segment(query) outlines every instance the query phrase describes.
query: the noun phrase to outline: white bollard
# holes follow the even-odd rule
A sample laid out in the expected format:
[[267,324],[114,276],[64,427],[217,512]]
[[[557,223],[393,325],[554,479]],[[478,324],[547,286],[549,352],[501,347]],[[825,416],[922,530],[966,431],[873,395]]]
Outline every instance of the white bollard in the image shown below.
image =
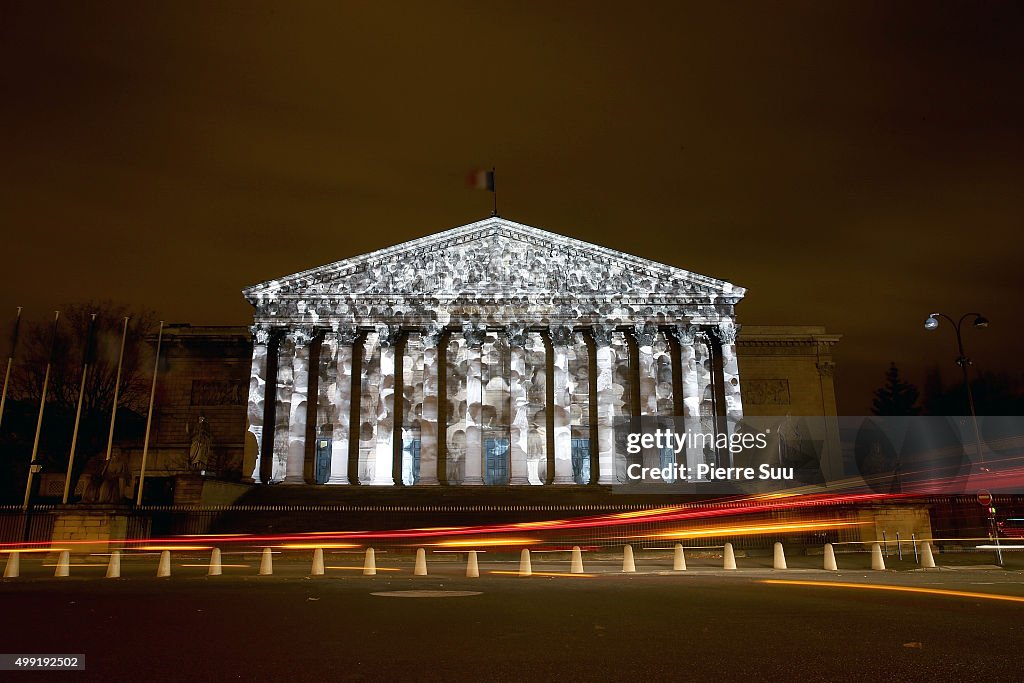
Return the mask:
[[838,571],[838,568],[833,546],[830,542],[824,545],[824,569],[830,571]]
[[872,544],[871,555],[871,570],[885,570],[885,563],[883,558],[880,544],[876,542]]
[[622,572],[627,573],[633,573],[636,571],[633,550],[631,545],[626,544],[623,549],[623,561]]
[[728,570],[736,570],[737,568],[735,556],[732,544],[728,542],[724,544],[723,559],[723,569]]
[[477,578],[480,576],[479,571],[477,555],[477,551],[471,550],[468,554],[466,574],[466,577],[471,578]]
[[120,578],[121,574],[121,555],[120,551],[116,550],[111,553],[108,563],[108,565],[105,576],[107,578]]
[[171,572],[170,561],[170,554],[168,549],[161,552],[157,572],[157,577],[169,577]]
[[775,542],[773,549],[773,569],[778,570],[783,570],[788,569],[783,546],[780,542]]
[[208,576],[218,576],[222,575],[222,563],[221,550],[218,548],[212,548],[211,555],[208,571]]
[[519,570],[519,577],[528,577],[532,575],[532,567],[529,549],[525,548],[521,552],[521,556]]
[[310,576],[320,576],[325,574],[325,569],[323,549],[318,547],[314,549]]
[[6,578],[18,578],[20,575],[20,552],[13,551],[9,553],[3,577]]
[[364,576],[376,576],[375,552],[373,548],[367,548],[365,554],[363,573]]
[[273,575],[273,561],[271,548],[267,547],[263,549],[258,574],[261,575]]
[[921,564],[922,568],[935,568],[936,566],[931,547],[929,542],[925,541],[922,543]]
[[677,543],[674,548],[673,563],[673,571],[686,571],[687,569],[684,551],[682,544]]
[[69,577],[69,562],[70,558],[69,551],[65,550],[60,553],[54,576],[57,577]]
[[414,576],[428,576],[425,552],[424,548],[418,548],[416,552],[414,571]]
[[584,573],[584,569],[581,550],[579,546],[574,546],[572,550],[570,573],[575,574],[580,574]]

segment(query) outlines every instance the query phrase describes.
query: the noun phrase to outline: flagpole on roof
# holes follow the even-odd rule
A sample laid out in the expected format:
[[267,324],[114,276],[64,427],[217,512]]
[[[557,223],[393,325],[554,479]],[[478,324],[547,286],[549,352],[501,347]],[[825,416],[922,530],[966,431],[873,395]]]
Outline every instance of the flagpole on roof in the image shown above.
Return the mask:
[[490,174],[490,181],[491,189],[493,197],[493,207],[492,216],[497,218],[498,214],[497,205],[496,182],[496,178],[495,167],[492,167]]

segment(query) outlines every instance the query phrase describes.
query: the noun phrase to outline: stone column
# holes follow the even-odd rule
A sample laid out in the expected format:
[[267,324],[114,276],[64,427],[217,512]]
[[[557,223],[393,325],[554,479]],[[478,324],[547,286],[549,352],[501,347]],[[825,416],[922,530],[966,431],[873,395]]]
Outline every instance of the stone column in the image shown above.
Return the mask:
[[482,468],[483,453],[482,434],[482,413],[483,407],[481,377],[481,350],[486,337],[485,326],[468,322],[462,327],[467,346],[468,362],[465,382],[466,410],[466,440],[464,485],[483,485]]
[[330,343],[335,350],[336,381],[332,399],[333,423],[331,464],[330,476],[326,484],[337,485],[349,484],[350,421],[352,404],[353,346],[358,336],[355,327],[342,327],[336,332],[329,332],[325,337],[324,344]]
[[594,325],[593,334],[596,350],[596,380],[598,420],[599,471],[598,484],[609,485],[616,483],[614,456],[615,447],[614,428],[617,403],[621,400],[616,396],[613,365],[612,336],[614,332],[614,325]]
[[377,404],[376,425],[377,439],[376,443],[373,485],[384,486],[394,486],[393,471],[394,451],[393,447],[394,427],[393,422],[395,418],[394,407],[396,382],[395,363],[396,345],[400,332],[398,326],[378,325],[377,330],[380,349],[380,372],[379,395]]
[[304,472],[309,374],[309,364],[310,342],[312,338],[312,331],[301,327],[297,327],[288,332],[289,341],[293,344],[294,352],[292,359],[292,387],[290,405],[289,429],[285,484],[305,484]]
[[290,427],[294,370],[293,361],[295,354],[295,343],[287,332],[278,344],[275,415],[275,429],[272,455],[271,482],[282,482],[285,478],[286,474],[291,433]]
[[650,323],[638,323],[635,327],[635,337],[637,342],[639,367],[638,371],[640,398],[639,414],[643,416],[658,415],[657,397],[657,370],[654,360],[654,345],[657,340],[659,332],[656,326]]
[[[701,391],[698,380],[697,356],[694,345],[698,330],[694,326],[688,324],[675,326],[673,333],[679,345],[683,411],[682,415],[687,434],[695,435],[701,433]],[[703,453],[699,448],[691,447],[686,449],[684,464],[693,472],[697,465],[704,462]]]
[[420,423],[420,456],[419,485],[438,485],[438,441],[439,397],[439,379],[441,370],[439,366],[439,346],[443,330],[440,325],[432,323],[420,334],[423,347],[423,405]]
[[243,472],[243,481],[248,482],[258,481],[260,477],[261,454],[264,448],[263,439],[263,431],[267,382],[268,345],[270,334],[269,328],[263,325],[255,325],[250,328],[253,336],[253,350],[251,366],[247,413],[248,421],[248,432],[253,435],[253,439],[247,438],[247,451],[254,440],[255,458],[251,469],[247,466]]
[[718,325],[717,332],[722,362],[723,388],[725,403],[725,412],[731,433],[733,425],[743,417],[740,387],[739,371],[736,353],[736,339],[739,328],[730,320],[725,320]]
[[568,346],[574,343],[574,336],[571,327],[564,325],[551,326],[551,338],[553,350],[553,369],[554,401],[553,406],[554,452],[555,474],[553,484],[574,484],[572,468],[572,455],[570,413],[570,395],[568,383]]
[[510,485],[526,485],[530,484],[527,461],[529,428],[529,403],[524,382],[526,378],[526,358],[525,347],[530,342],[524,325],[517,325],[506,326],[504,332],[510,351],[509,401],[510,405]]

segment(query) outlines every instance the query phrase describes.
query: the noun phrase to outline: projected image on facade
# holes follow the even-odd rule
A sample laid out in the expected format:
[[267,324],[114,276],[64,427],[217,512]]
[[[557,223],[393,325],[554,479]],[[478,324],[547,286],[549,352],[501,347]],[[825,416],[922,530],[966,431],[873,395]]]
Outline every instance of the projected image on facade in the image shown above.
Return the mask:
[[[437,234],[247,288],[243,293],[255,308],[248,419],[258,454],[250,476],[261,482],[305,483],[306,458],[314,458],[314,480],[322,484],[407,485],[563,485],[612,484],[624,481],[629,456],[614,434],[615,418],[635,416],[685,416],[693,429],[717,434],[742,417],[736,347],[735,305],[744,297],[743,287],[500,218],[493,217]],[[716,456],[689,450],[661,455],[692,467]]]

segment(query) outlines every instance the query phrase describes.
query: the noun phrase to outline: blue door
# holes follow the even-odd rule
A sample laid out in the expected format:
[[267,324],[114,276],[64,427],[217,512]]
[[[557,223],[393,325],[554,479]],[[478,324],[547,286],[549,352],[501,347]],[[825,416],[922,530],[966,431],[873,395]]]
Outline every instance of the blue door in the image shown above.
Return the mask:
[[323,484],[327,482],[330,476],[331,462],[331,440],[322,438],[317,440],[316,445],[316,450],[314,474],[314,479],[317,484]]
[[487,438],[485,442],[485,462],[484,483],[488,485],[506,485],[509,481],[509,466],[508,462],[509,448],[509,440],[505,438]]
[[589,439],[585,438],[572,438],[572,458],[573,478],[576,483],[585,485],[590,483],[591,466],[590,460]]

